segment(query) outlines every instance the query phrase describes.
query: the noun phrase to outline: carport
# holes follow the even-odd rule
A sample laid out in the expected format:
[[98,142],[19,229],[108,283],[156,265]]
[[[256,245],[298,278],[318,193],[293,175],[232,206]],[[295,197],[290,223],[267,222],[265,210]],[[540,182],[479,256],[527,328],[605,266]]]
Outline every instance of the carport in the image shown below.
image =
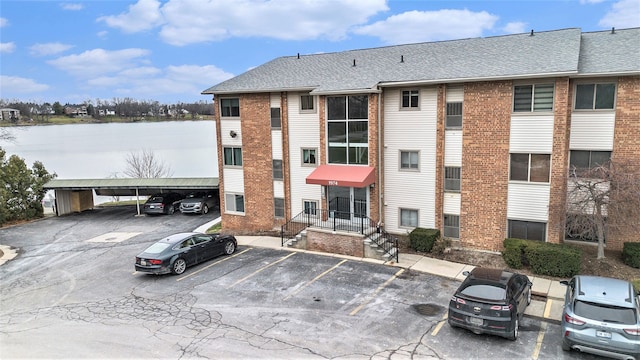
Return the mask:
[[56,212],[58,216],[94,208],[93,194],[94,190],[96,195],[107,196],[135,196],[138,215],[140,214],[140,196],[148,196],[159,193],[177,192],[184,194],[193,191],[219,191],[219,178],[124,178],[102,179],[55,179],[48,182],[44,185],[44,190],[54,190]]

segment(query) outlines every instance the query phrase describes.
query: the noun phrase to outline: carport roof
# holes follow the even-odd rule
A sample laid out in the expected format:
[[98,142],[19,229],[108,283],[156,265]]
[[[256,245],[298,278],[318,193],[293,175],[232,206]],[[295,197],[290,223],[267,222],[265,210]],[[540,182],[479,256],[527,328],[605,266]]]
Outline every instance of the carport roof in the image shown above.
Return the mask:
[[44,189],[51,190],[77,190],[100,189],[195,189],[217,189],[219,185],[219,178],[215,177],[207,177],[205,178],[125,178],[103,179],[54,179],[48,182],[44,185]]

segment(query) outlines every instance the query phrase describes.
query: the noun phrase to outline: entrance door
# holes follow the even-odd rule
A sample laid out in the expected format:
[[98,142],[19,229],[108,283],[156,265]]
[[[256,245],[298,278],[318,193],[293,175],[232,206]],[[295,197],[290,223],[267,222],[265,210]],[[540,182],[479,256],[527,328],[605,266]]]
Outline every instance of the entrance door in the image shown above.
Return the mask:
[[342,219],[352,220],[368,216],[367,215],[367,203],[368,199],[367,194],[367,188],[340,187],[330,186],[328,188],[328,200],[330,216]]

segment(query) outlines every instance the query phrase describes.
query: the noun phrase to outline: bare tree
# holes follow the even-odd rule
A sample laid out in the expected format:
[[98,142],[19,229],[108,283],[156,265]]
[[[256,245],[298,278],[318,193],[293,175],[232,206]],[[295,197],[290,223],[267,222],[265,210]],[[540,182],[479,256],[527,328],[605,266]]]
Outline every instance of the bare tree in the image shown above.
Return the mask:
[[578,238],[597,239],[598,243],[597,259],[604,259],[604,241],[607,236],[636,233],[640,230],[640,170],[640,164],[626,163],[612,161],[589,169],[572,169],[569,179],[567,198],[567,209],[566,230],[568,235]]
[[172,175],[172,169],[162,161],[155,157],[154,153],[148,150],[144,150],[138,153],[132,152],[127,155],[126,160],[126,167],[124,171],[124,174],[132,178],[153,178],[168,177]]

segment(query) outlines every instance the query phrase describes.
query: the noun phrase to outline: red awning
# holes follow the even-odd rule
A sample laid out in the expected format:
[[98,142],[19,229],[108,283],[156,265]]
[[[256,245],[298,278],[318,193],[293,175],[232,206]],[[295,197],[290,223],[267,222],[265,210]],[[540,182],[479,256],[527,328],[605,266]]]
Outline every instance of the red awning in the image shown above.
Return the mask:
[[306,184],[315,184],[329,186],[353,187],[360,188],[365,187],[375,182],[375,172],[373,167],[365,166],[331,165],[321,165],[314,170],[306,179]]

